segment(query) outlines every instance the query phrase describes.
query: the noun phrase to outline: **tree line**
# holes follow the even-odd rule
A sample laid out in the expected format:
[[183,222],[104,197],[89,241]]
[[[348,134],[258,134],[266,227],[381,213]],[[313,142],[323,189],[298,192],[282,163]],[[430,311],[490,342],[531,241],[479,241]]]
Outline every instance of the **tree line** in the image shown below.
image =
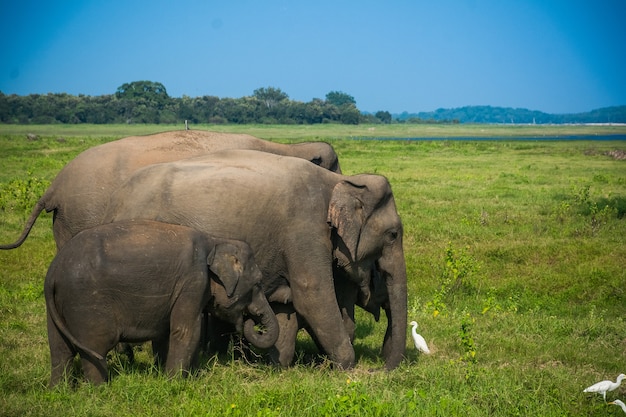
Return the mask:
[[460,123],[516,124],[558,124],[591,123],[626,123],[626,106],[605,107],[582,113],[562,114],[552,114],[520,108],[495,107],[491,106],[465,106],[451,109],[440,109],[431,112],[409,113],[405,112],[394,117],[399,122],[404,122],[408,123],[425,121],[437,123],[445,122]]
[[362,114],[357,108],[355,99],[349,94],[339,91],[330,91],[324,99],[315,98],[308,102],[292,101],[287,94],[278,88],[271,87],[255,89],[251,96],[236,98],[220,98],[215,96],[187,97],[177,98],[169,96],[163,84],[151,81],[136,81],[121,85],[114,94],[97,96],[80,95],[76,96],[64,93],[34,94],[24,96],[0,94],[0,122],[12,124],[51,124],[58,123],[71,124],[90,123],[94,124],[127,123],[169,124],[182,123],[241,124],[255,123],[268,124],[307,124],[330,123],[352,124],[367,123],[391,123],[392,117],[389,112],[381,111],[374,114]]
[[239,98],[221,98],[209,95],[197,97],[184,96],[180,98],[170,97],[164,85],[154,81],[136,81],[121,85],[113,94],[97,96],[80,95],[76,96],[65,93],[32,94],[27,96],[7,95],[0,91],[0,123],[15,124],[78,124],[82,123],[103,124],[137,123],[158,124],[179,124],[187,121],[193,124],[308,124],[331,123],[352,124],[371,123],[431,123],[435,124],[478,123],[520,124],[575,123],[626,123],[626,106],[609,107],[576,114],[550,114],[526,109],[485,106],[468,106],[450,109],[441,109],[431,112],[393,114],[382,110],[375,113],[360,112],[353,96],[340,91],[332,91],[326,94],[325,99],[315,98],[308,102],[292,100],[280,88],[270,87],[255,89],[251,95]]

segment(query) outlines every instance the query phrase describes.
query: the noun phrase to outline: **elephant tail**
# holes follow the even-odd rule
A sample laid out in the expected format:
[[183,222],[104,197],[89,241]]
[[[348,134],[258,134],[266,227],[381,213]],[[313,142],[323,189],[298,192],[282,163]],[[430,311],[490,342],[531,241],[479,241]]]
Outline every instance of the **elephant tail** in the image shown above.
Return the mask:
[[18,240],[11,244],[4,245],[0,245],[0,250],[5,250],[14,249],[20,246],[25,240],[28,236],[32,228],[40,213],[45,209],[45,205],[46,201],[44,196],[38,201],[34,207],[28,220],[27,221],[22,233]]
[[54,280],[47,277],[44,283],[44,293],[46,302],[46,306],[51,319],[62,335],[77,349],[82,352],[99,360],[104,360],[103,356],[89,348],[85,346],[74,337],[66,326],[65,322],[58,312],[54,299],[55,295]]

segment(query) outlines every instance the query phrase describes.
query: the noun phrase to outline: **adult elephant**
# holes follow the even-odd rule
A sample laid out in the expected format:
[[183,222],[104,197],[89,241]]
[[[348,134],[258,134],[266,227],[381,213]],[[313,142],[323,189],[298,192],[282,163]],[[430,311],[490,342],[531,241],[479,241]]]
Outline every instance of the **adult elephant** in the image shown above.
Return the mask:
[[252,151],[230,150],[187,160],[149,166],[139,170],[114,192],[104,218],[105,222],[142,218],[186,225],[219,237],[242,240],[250,244],[263,275],[263,287],[269,300],[275,291],[289,287],[291,300],[295,309],[307,322],[320,345],[333,362],[344,368],[354,366],[355,356],[348,332],[343,324],[334,289],[333,272],[339,270],[359,286],[367,300],[371,268],[376,264],[385,281],[390,308],[389,326],[383,349],[387,369],[395,368],[402,359],[406,344],[407,300],[406,269],[402,245],[402,224],[397,212],[390,184],[382,175],[366,175],[342,176],[299,159]]
[[59,173],[34,207],[22,233],[16,242],[6,245],[0,245],[0,249],[12,249],[21,245],[27,237],[39,214],[44,210],[48,212],[53,211],[53,229],[58,250],[72,237],[81,231],[100,224],[111,193],[136,170],[148,165],[189,158],[224,149],[249,149],[302,158],[335,172],[341,172],[337,155],[330,144],[322,142],[309,142],[294,144],[275,143],[244,134],[237,134],[190,130],[166,132],[152,135],[129,137],[97,146],[84,151],[66,165]]

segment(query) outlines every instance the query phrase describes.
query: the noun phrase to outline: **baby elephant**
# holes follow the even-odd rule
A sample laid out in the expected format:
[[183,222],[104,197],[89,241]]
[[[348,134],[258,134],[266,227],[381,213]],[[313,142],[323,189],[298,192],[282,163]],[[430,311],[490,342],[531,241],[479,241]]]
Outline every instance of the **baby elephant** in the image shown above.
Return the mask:
[[[188,227],[143,220],[133,220],[97,226],[79,233],[60,250],[49,267],[44,286],[47,311],[47,324],[52,366],[50,386],[58,384],[69,371],[76,353],[80,354],[85,379],[96,384],[108,381],[106,354],[119,342],[137,342],[152,341],[156,357],[164,363],[167,374],[188,373],[194,362],[200,344],[203,312],[206,306],[211,314],[231,323],[254,345],[265,349],[272,346],[278,338],[278,324],[261,287],[261,274],[248,244],[240,241],[213,238]],[[263,334],[255,330],[256,324],[265,329]]]

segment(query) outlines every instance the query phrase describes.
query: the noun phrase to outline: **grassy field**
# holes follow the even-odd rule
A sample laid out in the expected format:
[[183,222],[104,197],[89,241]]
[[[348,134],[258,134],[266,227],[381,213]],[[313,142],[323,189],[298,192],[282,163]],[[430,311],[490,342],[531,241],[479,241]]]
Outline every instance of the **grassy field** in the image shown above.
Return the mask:
[[[193,125],[192,129],[198,129],[237,133],[245,133],[266,139],[287,140],[325,140],[359,138],[441,138],[476,137],[507,138],[511,139],[529,137],[588,135],[626,135],[626,125],[604,125],[600,126],[580,125],[456,125],[405,124],[373,125],[351,125],[319,124],[317,125]],[[49,135],[64,136],[121,137],[154,133],[165,131],[183,129],[182,125],[60,125],[0,125],[0,133],[22,135],[30,133],[44,136]]]
[[[0,251],[0,415],[70,415],[115,416],[121,415],[362,416],[418,415],[427,416],[600,416],[624,414],[618,407],[604,404],[600,395],[581,392],[588,385],[626,371],[626,161],[612,158],[611,151],[626,151],[625,141],[526,141],[513,139],[522,136],[625,133],[626,127],[391,126],[210,126],[221,131],[241,132],[280,141],[326,140],[336,148],[344,173],[374,172],[389,177],[405,228],[405,247],[409,284],[409,320],[417,320],[433,354],[420,355],[408,345],[406,360],[393,372],[383,372],[378,352],[386,324],[358,311],[355,370],[335,371],[324,362],[311,362],[316,349],[304,333],[298,341],[299,365],[283,371],[267,365],[260,359],[239,359],[235,347],[227,357],[206,357],[194,378],[167,380],[151,365],[148,346],[139,352],[136,364],[129,364],[123,356],[109,355],[113,381],[100,388],[85,384],[48,389],[49,362],[42,288],[47,267],[55,253],[50,214],[41,215],[25,245],[13,251]],[[4,126],[0,126],[0,243],[15,241],[31,208],[56,173],[80,151],[119,137],[168,130],[168,126]],[[495,141],[465,141],[347,140],[360,137],[436,137],[483,136],[509,138]],[[626,399],[626,384],[607,395],[607,400]],[[39,134],[38,140],[28,140],[27,133]]]

